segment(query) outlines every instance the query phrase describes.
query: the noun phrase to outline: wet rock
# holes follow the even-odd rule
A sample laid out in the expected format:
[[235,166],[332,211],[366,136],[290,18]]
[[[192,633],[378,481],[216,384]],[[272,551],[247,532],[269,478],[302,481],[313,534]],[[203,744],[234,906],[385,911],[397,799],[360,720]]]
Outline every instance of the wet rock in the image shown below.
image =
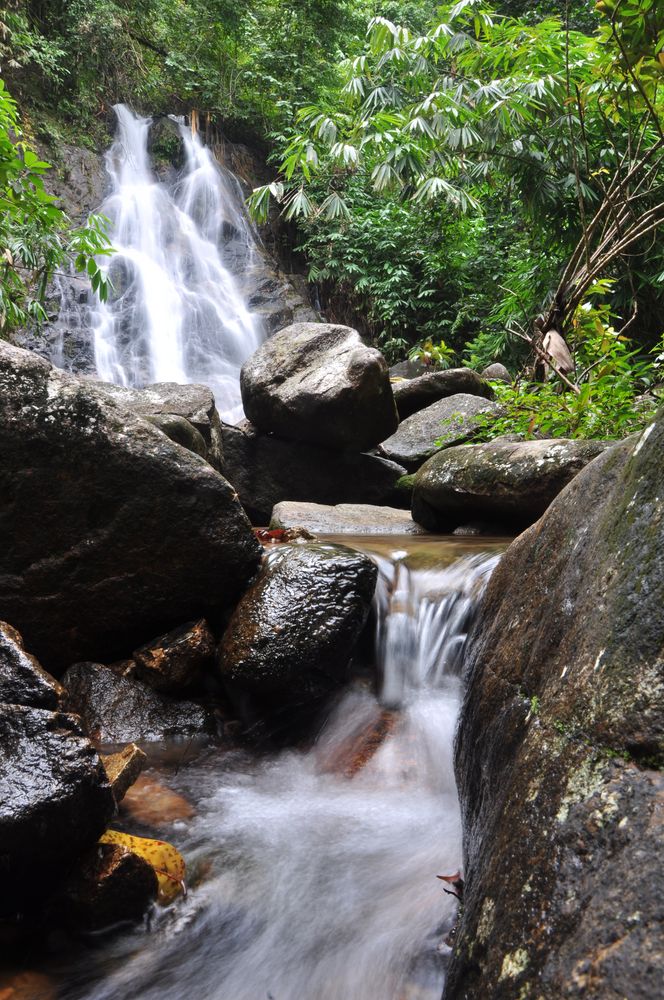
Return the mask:
[[147,419],[161,430],[170,439],[206,459],[215,469],[220,470],[223,459],[223,448],[220,419],[212,392],[206,385],[169,383],[154,383],[141,390],[99,382],[95,383],[118,404]]
[[389,459],[402,465],[409,471],[415,471],[427,459],[441,448],[446,448],[468,441],[476,432],[479,424],[478,417],[485,414],[501,414],[501,409],[496,403],[478,396],[460,393],[439,400],[402,421],[395,433],[381,444],[380,451]]
[[111,786],[116,803],[122,800],[130,787],[136,782],[147,761],[147,755],[138,747],[132,743],[119,752],[101,756],[101,760],[109,782]]
[[197,681],[205,670],[213,664],[216,648],[215,638],[204,619],[194,622],[190,622],[139,648],[133,654],[137,676],[156,691],[176,694]]
[[339,450],[363,451],[375,446],[397,427],[397,415],[385,360],[379,352],[366,346],[357,332],[350,327],[319,323],[299,323],[286,328],[263,343],[243,367],[241,375],[242,400],[247,417],[258,429],[291,440],[306,442]]
[[482,378],[488,380],[499,380],[511,384],[513,380],[509,370],[501,363],[497,362],[490,365],[483,370],[481,374]]
[[194,702],[170,699],[137,680],[117,673],[103,665],[88,662],[72,665],[63,676],[69,709],[79,714],[85,727],[93,738],[103,743],[119,743],[138,740],[148,742],[160,741],[170,737],[202,735],[213,732],[215,728],[214,716],[211,710]]
[[166,785],[162,780],[150,775],[142,775],[128,791],[122,803],[122,811],[128,813],[133,820],[151,828],[162,829],[169,826],[175,822],[190,819],[195,815],[195,810],[189,801]]
[[223,425],[225,462],[223,472],[239,494],[240,501],[254,524],[267,525],[274,505],[285,500],[330,504],[345,503],[365,503],[378,505],[409,506],[410,496],[399,491],[398,482],[405,472],[403,467],[375,455],[335,451],[325,448],[283,440],[263,434],[250,427],[240,428]]
[[118,845],[105,843],[97,845],[84,856],[58,902],[68,919],[83,930],[95,931],[123,922],[136,922],[141,920],[158,895],[158,881],[154,868],[144,859]]
[[415,523],[409,513],[401,509],[367,504],[349,504],[327,505],[311,503],[281,502],[274,507],[270,521],[270,529],[285,529],[301,526],[315,534],[336,534],[340,533],[363,534],[426,534],[425,529]]
[[339,686],[346,677],[350,658],[368,615],[377,577],[376,565],[364,555],[341,546],[311,543],[295,546],[280,546],[269,553],[257,578],[238,604],[223,638],[219,653],[220,675],[231,689],[249,693],[272,703],[306,704],[321,699]]
[[401,421],[441,399],[461,393],[493,400],[494,393],[490,385],[472,369],[462,368],[429,372],[415,377],[392,382],[392,387],[399,417]]
[[36,659],[25,651],[20,633],[6,623],[0,621],[0,703],[10,703],[39,708],[56,709],[64,692],[59,682],[44,670]]
[[231,605],[255,569],[260,550],[231,486],[202,459],[183,450],[139,417],[114,403],[93,383],[62,374],[36,356],[0,342],[0,603],[3,613],[22,634],[29,649],[53,672],[78,659],[114,657],[177,623]]
[[533,441],[495,441],[477,445],[466,445],[443,450],[428,460],[416,474],[413,492],[412,511],[414,520],[430,530],[447,532],[471,521],[483,521],[509,532],[521,529],[531,524],[541,516],[554,498],[575,475],[609,446],[610,442],[556,439]]
[[23,706],[2,704],[0,708],[0,883],[0,913],[10,915],[31,905],[57,884],[80,853],[94,843],[106,827],[115,809],[115,801],[99,757],[73,717],[60,713]]
[[661,772],[664,744],[664,414],[661,410],[656,422],[639,435],[605,451],[574,478],[539,520],[511,545],[489,583],[470,642],[467,663],[468,680],[456,751],[456,766],[464,819],[466,866],[465,900],[446,995],[447,1000],[511,1000],[515,997],[565,998],[648,998],[658,994],[664,953],[661,928],[664,873],[656,861],[664,846],[664,785]]
[[30,971],[25,971],[14,974],[0,974],[0,1000],[57,1000],[58,992],[55,982],[48,976],[41,973]]

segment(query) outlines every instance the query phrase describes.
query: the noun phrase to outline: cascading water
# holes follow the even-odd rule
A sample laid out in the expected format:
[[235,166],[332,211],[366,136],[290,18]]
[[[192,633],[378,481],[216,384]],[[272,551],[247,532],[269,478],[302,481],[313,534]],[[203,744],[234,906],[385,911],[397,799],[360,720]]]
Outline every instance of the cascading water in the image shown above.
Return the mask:
[[147,148],[152,119],[135,116],[125,105],[115,105],[119,133],[105,158],[112,185],[111,194],[97,211],[110,219],[110,236],[115,252],[106,268],[114,286],[106,303],[96,301],[89,316],[97,374],[102,380],[138,387],[154,382],[203,383],[212,388],[221,414],[230,420],[242,418],[239,388],[239,369],[264,338],[260,322],[247,308],[240,290],[241,275],[252,267],[256,246],[250,222],[245,214],[237,180],[217,164],[211,153],[182,121],[175,120],[185,150],[186,164],[179,179],[171,186],[159,181],[152,170]]
[[[359,684],[342,699],[313,748],[306,752],[287,751],[267,760],[212,752],[168,779],[179,792],[197,802],[197,818],[174,826],[166,835],[186,854],[195,887],[143,937],[133,934],[113,943],[93,970],[89,957],[78,977],[67,969],[67,1000],[263,1000],[440,1000],[449,950],[444,940],[453,920],[454,904],[435,875],[456,873],[461,863],[460,819],[452,763],[452,746],[461,688],[459,673],[467,630],[479,595],[499,557],[495,546],[449,563],[450,543],[423,543],[410,554],[368,540],[360,546],[374,555],[381,569],[376,599],[377,650],[383,677],[383,698],[377,699]],[[429,568],[416,568],[422,552],[429,558]],[[371,745],[370,733],[382,734]],[[196,886],[196,871],[205,873]]]

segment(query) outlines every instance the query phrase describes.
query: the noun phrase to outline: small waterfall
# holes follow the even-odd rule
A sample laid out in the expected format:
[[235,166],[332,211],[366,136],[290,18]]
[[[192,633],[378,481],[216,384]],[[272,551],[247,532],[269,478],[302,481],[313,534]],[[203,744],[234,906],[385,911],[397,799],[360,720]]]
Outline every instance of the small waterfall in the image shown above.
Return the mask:
[[160,183],[153,171],[147,148],[152,119],[136,116],[126,105],[115,105],[119,132],[105,159],[113,190],[98,211],[110,219],[110,237],[116,252],[105,267],[114,286],[106,303],[96,301],[90,312],[96,370],[102,380],[138,387],[154,382],[205,383],[213,390],[219,410],[228,421],[242,418],[238,370],[264,338],[260,323],[247,308],[239,288],[242,275],[252,266],[257,249],[237,181],[223,169],[182,120],[174,119],[185,151],[185,169],[173,184]]
[[[435,876],[455,873],[461,866],[461,825],[453,770],[452,749],[462,683],[459,674],[466,634],[478,599],[499,557],[496,545],[449,563],[449,543],[428,543],[429,567],[418,568],[416,550],[391,552],[368,539],[365,548],[379,562],[376,650],[382,666],[383,693],[378,699],[360,683],[342,698],[312,750],[282,752],[270,759],[212,753],[167,779],[177,791],[198,804],[198,815],[167,834],[187,856],[193,888],[144,938],[130,933],[97,956],[97,968],[67,969],[66,1000],[226,1000],[440,1000],[450,948],[445,940],[454,919],[454,903]],[[196,886],[196,870],[206,873]]]

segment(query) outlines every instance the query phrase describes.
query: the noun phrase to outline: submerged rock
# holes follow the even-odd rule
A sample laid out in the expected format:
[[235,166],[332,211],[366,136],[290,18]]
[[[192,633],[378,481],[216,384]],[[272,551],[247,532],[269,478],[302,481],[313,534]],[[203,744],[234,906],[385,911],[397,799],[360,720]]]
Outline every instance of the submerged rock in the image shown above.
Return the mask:
[[215,639],[205,620],[188,623],[141,647],[133,653],[137,676],[155,690],[165,693],[178,693],[198,680],[205,669],[213,664],[216,648]]
[[661,928],[664,875],[656,860],[664,847],[661,805],[664,792],[661,769],[664,752],[664,411],[643,433],[605,451],[573,479],[538,522],[512,543],[489,583],[471,639],[467,663],[468,679],[457,744],[456,765],[465,824],[466,891],[445,1000],[512,1000],[516,997],[648,998],[659,994],[664,953]]
[[394,434],[381,444],[380,450],[387,458],[404,466],[408,471],[414,471],[428,458],[441,448],[445,448],[468,441],[477,432],[479,415],[502,413],[501,409],[496,403],[476,395],[459,393],[439,400],[405,419]]
[[342,546],[309,543],[292,546],[280,546],[269,553],[259,575],[239,603],[224,634],[219,653],[219,673],[231,690],[248,693],[273,704],[305,705],[321,699],[337,688],[346,679],[351,654],[367,619],[377,578],[377,567],[367,556]]
[[255,570],[260,550],[232,487],[202,459],[185,451],[139,417],[111,401],[99,386],[58,372],[39,357],[0,342],[0,472],[3,502],[0,514],[0,608],[23,635],[27,645],[53,672],[76,660],[126,655],[127,650],[177,623],[231,605]]
[[398,508],[365,504],[349,504],[327,505],[313,503],[281,502],[274,507],[270,521],[270,529],[286,529],[300,526],[315,534],[330,534],[347,533],[364,535],[369,534],[426,534],[425,529],[415,523],[408,512]]
[[115,809],[115,801],[100,758],[71,715],[31,707],[2,704],[0,708],[0,882],[0,914],[11,916],[42,898],[62,879],[79,854],[95,842],[106,827]]
[[381,505],[409,506],[410,495],[399,490],[398,484],[406,469],[375,455],[333,451],[329,449],[288,441],[262,434],[249,426],[241,428],[224,425],[224,474],[236,489],[242,505],[255,525],[266,525],[276,504],[286,500],[312,502],[324,504],[361,503]]
[[431,531],[449,531],[473,521],[488,522],[507,531],[525,528],[541,516],[554,498],[575,475],[609,446],[609,442],[559,439],[530,441],[496,441],[475,445],[464,445],[443,450],[428,460],[416,474],[413,491],[412,510],[414,520]]
[[97,740],[104,743],[119,743],[138,740],[148,742],[161,741],[169,737],[204,735],[215,731],[215,717],[211,710],[195,702],[168,698],[142,683],[100,664],[85,662],[71,666],[62,678],[67,692],[67,703],[71,710],[79,714],[88,732]]
[[358,332],[346,326],[320,323],[298,323],[284,329],[263,343],[242,368],[241,379],[242,400],[247,418],[260,430],[291,440],[306,442],[341,450],[362,451],[372,448],[395,430],[398,420],[386,363],[379,351],[365,346]]
[[490,385],[472,369],[463,368],[429,372],[415,377],[393,382],[392,387],[400,421],[430,405],[438,400],[461,393],[493,400],[494,393]]
[[56,709],[58,706],[64,690],[57,680],[45,671],[36,659],[24,650],[22,638],[18,632],[5,622],[0,622],[0,703],[10,703],[39,708]]

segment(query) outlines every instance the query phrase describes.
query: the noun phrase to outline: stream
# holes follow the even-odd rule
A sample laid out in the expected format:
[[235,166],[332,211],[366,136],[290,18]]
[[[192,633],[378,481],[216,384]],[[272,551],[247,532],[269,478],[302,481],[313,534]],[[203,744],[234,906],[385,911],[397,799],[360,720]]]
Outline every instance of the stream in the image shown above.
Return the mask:
[[445,940],[454,922],[455,900],[435,876],[456,874],[462,863],[460,819],[453,771],[452,746],[460,700],[463,647],[476,602],[504,548],[502,541],[366,537],[333,539],[365,550],[378,562],[380,572],[375,601],[375,650],[381,690],[376,695],[368,678],[359,677],[337,703],[312,746],[262,756],[210,747],[153,748],[150,775],[191,807],[169,823],[124,816],[126,829],[172,841],[186,857],[189,873],[189,894],[167,910],[157,911],[143,930],[89,939],[84,956],[71,960],[63,955],[51,972],[60,982],[62,1000],[325,1000],[440,1000],[450,948]]

